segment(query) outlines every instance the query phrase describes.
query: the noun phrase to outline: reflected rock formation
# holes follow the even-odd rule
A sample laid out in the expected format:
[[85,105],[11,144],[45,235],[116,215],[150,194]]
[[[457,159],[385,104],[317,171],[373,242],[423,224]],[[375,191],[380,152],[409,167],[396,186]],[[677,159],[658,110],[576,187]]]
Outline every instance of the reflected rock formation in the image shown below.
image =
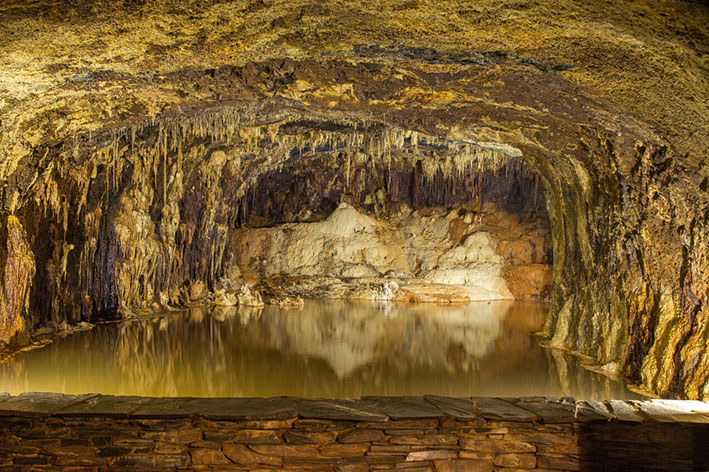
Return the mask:
[[581,368],[577,359],[560,353],[549,356],[529,334],[542,326],[547,308],[545,304],[514,301],[482,302],[463,305],[437,306],[371,302],[311,302],[300,309],[286,309],[271,305],[262,308],[244,307],[194,307],[183,311],[101,326],[97,329],[61,339],[44,349],[28,352],[0,365],[0,380],[5,391],[39,390],[168,396],[264,396],[349,397],[373,394],[398,395],[432,393],[461,396],[480,395],[519,396],[529,395],[574,396],[584,399],[628,396],[620,383]]

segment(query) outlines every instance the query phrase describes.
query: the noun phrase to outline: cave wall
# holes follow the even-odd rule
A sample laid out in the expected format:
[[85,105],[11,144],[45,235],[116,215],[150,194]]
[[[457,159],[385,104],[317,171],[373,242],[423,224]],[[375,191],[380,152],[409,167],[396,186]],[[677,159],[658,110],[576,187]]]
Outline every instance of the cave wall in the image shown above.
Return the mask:
[[1,319],[0,326],[0,342],[8,343],[25,344],[29,340],[26,328],[26,321],[28,317],[28,304],[32,277],[35,272],[35,263],[33,255],[29,247],[26,234],[21,224],[15,216],[11,215],[3,218],[0,224],[0,312]]
[[694,167],[665,146],[648,146],[638,143],[633,148],[619,149],[610,137],[587,135],[585,149],[589,157],[583,162],[559,159],[552,165],[544,156],[530,158],[547,183],[555,260],[553,311],[545,326],[551,345],[579,352],[595,359],[603,369],[618,373],[662,395],[674,395],[705,399],[708,392],[709,360],[706,353],[707,331],[707,232],[708,202],[706,169]]

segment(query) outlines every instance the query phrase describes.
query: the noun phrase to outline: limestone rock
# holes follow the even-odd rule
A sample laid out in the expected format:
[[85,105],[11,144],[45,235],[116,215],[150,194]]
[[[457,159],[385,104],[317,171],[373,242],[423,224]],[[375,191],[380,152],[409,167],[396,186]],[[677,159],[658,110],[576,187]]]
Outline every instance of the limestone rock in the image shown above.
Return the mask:
[[261,307],[265,306],[265,305],[259,292],[251,290],[248,285],[242,285],[240,291],[237,295],[238,303],[240,306],[253,307]]
[[239,304],[239,300],[236,294],[227,292],[223,289],[220,289],[213,294],[213,304],[220,306],[233,306]]
[[[295,278],[298,285],[303,287],[305,278],[315,279],[334,275],[342,280],[330,286],[321,296],[389,300],[398,299],[439,302],[503,299],[515,298],[507,286],[504,270],[507,261],[497,252],[494,235],[487,231],[465,231],[460,237],[460,244],[453,244],[447,231],[448,221],[458,221],[459,217],[438,209],[430,209],[426,212],[407,212],[384,219],[375,219],[348,205],[340,205],[324,222],[291,224],[266,228],[238,230],[233,241],[234,252],[238,254],[235,261],[242,273],[254,265],[250,261],[259,260],[258,269],[252,277],[264,279],[277,275]],[[518,290],[519,298],[548,297],[549,288],[530,281],[526,290]],[[501,230],[499,223],[489,229],[509,239],[509,229]],[[524,232],[525,224],[504,222],[516,231]],[[535,272],[517,274],[518,279],[535,276]],[[489,205],[487,210],[493,214],[505,211]],[[386,274],[386,280],[382,281],[382,273]]]

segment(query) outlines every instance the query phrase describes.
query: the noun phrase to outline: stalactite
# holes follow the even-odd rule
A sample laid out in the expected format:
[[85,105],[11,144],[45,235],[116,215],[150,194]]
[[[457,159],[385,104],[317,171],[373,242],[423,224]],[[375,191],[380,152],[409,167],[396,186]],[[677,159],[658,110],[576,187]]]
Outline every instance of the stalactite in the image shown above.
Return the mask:
[[[259,181],[270,172],[285,172],[292,160],[323,158],[324,165],[336,169],[345,192],[354,192],[362,199],[371,191],[373,205],[381,210],[377,192],[380,187],[386,196],[403,186],[393,180],[401,166],[423,171],[414,177],[414,205],[437,201],[448,203],[458,200],[457,183],[473,174],[474,192],[467,197],[482,202],[483,171],[497,172],[511,159],[507,150],[470,142],[461,142],[366,120],[330,119],[322,124],[287,110],[259,124],[256,116],[229,109],[219,112],[125,127],[100,136],[76,137],[63,153],[62,160],[35,184],[33,204],[40,209],[45,226],[56,220],[65,245],[76,247],[77,283],[73,300],[56,300],[51,304],[58,310],[60,306],[92,299],[93,271],[114,270],[114,276],[100,275],[97,280],[116,280],[120,308],[129,309],[153,302],[177,301],[171,294],[197,277],[212,287],[219,282],[229,234],[228,224],[247,224],[268,191]],[[100,243],[115,240],[115,245],[101,250],[116,251],[107,260],[115,260],[115,267],[95,266]],[[66,276],[64,268],[74,253],[69,249],[61,251],[60,270]],[[370,184],[355,175],[363,167],[375,178]],[[106,300],[92,302],[93,307],[110,306]],[[101,178],[104,182],[102,193],[94,191]],[[110,287],[97,292],[111,297]],[[220,159],[210,159],[218,149]],[[65,296],[56,290],[52,297]],[[70,172],[69,159],[76,171]],[[224,188],[226,175],[231,177]]]

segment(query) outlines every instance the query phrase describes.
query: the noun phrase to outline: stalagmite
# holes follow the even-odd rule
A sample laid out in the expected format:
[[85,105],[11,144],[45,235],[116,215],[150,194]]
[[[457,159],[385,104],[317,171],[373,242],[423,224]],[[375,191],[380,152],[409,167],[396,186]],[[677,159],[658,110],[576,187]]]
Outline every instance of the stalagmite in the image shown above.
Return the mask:
[[242,285],[239,293],[237,294],[238,304],[242,306],[251,307],[263,307],[264,303],[261,296],[259,292],[251,290],[248,285]]

